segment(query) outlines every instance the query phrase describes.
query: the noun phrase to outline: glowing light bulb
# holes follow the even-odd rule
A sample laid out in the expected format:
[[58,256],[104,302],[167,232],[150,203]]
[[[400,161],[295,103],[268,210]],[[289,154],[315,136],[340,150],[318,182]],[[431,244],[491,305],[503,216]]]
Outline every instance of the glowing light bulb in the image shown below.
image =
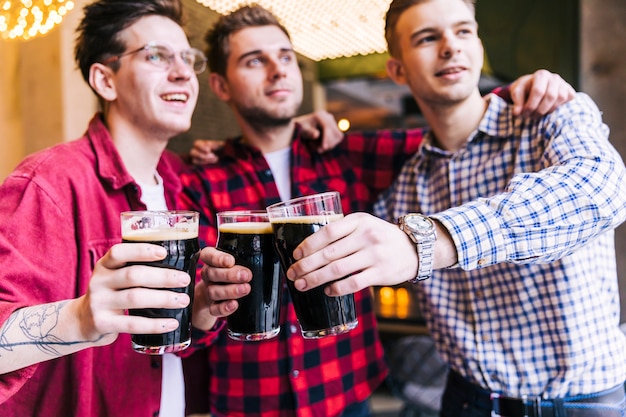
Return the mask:
[[348,119],[342,118],[337,122],[338,128],[341,130],[339,131],[346,132],[350,127],[350,122]]

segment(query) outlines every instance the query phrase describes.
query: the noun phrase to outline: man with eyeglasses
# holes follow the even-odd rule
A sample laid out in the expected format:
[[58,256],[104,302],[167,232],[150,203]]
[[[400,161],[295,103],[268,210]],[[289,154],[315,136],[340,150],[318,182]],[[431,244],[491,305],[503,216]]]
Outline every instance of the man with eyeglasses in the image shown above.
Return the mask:
[[181,25],[181,4],[170,0],[99,0],[85,7],[76,42],[75,57],[84,78],[97,95],[103,110],[92,119],[84,136],[76,141],[61,144],[28,157],[0,186],[0,304],[0,414],[4,416],[142,416],[181,417],[185,414],[180,360],[171,354],[150,357],[132,351],[129,333],[165,333],[179,326],[175,319],[153,319],[124,315],[130,308],[180,308],[189,304],[188,296],[161,289],[183,287],[193,278],[180,271],[143,266],[127,266],[129,262],[154,261],[164,257],[163,248],[146,244],[121,244],[119,213],[125,210],[176,209],[176,196],[181,188],[178,176],[180,160],[164,150],[170,138],[189,129],[198,93],[197,73],[204,71],[207,62],[201,51],[191,48]]
[[137,49],[117,55],[115,55],[103,61],[103,64],[108,65],[119,60],[123,57],[128,56],[142,52],[145,54],[147,61],[156,66],[166,70],[175,63],[176,57],[178,55],[182,61],[189,67],[193,69],[196,74],[202,73],[206,68],[206,63],[207,59],[201,51],[195,48],[191,48],[181,51],[177,54],[173,52],[169,46],[156,42],[150,42]]

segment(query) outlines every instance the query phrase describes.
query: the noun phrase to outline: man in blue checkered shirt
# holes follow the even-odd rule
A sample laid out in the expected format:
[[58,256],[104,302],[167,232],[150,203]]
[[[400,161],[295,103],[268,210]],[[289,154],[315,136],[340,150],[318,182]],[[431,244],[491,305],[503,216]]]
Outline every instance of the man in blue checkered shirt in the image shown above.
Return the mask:
[[306,240],[293,254],[299,261],[286,274],[302,290],[326,284],[329,296],[350,293],[371,285],[391,285],[412,279],[430,330],[439,352],[451,369],[442,403],[442,416],[543,416],[610,417],[625,416],[626,338],[619,328],[620,310],[613,230],[626,219],[626,175],[623,160],[608,141],[608,130],[595,103],[583,93],[542,119],[513,116],[511,106],[493,95],[482,98],[477,87],[484,51],[478,34],[472,0],[393,0],[387,15],[388,73],[397,83],[409,85],[431,129],[415,156],[405,166],[394,186],[378,201],[375,214],[392,223],[400,219],[400,227],[365,214],[353,214],[327,226]]

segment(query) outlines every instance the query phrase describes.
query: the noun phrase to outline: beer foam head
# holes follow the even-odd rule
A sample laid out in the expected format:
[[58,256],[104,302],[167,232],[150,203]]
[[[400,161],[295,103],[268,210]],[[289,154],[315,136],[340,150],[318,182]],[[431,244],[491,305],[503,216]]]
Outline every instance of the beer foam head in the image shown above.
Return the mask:
[[165,228],[161,229],[147,229],[127,230],[122,233],[122,238],[126,240],[137,241],[154,241],[177,240],[184,240],[196,238],[198,237],[198,231],[196,227],[194,230],[187,228],[176,229],[178,228]]
[[219,232],[223,233],[246,234],[272,234],[272,228],[270,222],[237,222],[235,223],[223,223],[219,225]]
[[194,212],[165,211],[161,212],[157,211],[138,211],[134,212],[123,212],[121,215],[121,230],[123,239],[130,240],[152,241],[161,240],[182,240],[196,238],[198,237],[198,215]]

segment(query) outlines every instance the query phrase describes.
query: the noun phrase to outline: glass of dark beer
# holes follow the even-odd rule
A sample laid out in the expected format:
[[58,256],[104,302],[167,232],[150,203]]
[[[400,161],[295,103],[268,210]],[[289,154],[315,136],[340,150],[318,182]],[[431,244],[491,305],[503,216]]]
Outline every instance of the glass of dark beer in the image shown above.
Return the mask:
[[280,331],[279,317],[280,313],[281,291],[281,272],[279,260],[274,247],[272,228],[266,211],[233,211],[221,212],[217,214],[218,232],[217,248],[234,256],[236,264],[244,266],[252,271],[251,290],[249,294],[239,299],[239,307],[227,317],[228,331],[229,337],[235,340],[250,341],[257,341],[269,339],[278,335]]
[[191,317],[195,283],[196,269],[199,253],[198,229],[199,217],[198,212],[186,211],[129,211],[121,213],[122,240],[126,243],[149,243],[159,245],[165,248],[168,254],[163,260],[141,264],[163,268],[177,269],[188,273],[191,277],[191,281],[188,287],[163,289],[188,294],[191,300],[187,307],[178,309],[151,308],[137,309],[130,309],[128,314],[152,318],[174,318],[178,320],[179,326],[176,330],[161,334],[137,334],[131,335],[132,347],[135,351],[146,354],[155,355],[177,352],[183,350],[191,344]]
[[[276,247],[281,261],[282,268],[286,271],[295,261],[293,257],[293,251],[306,237],[316,232],[330,222],[340,220],[343,216],[339,192],[328,192],[298,198],[268,206],[267,210],[274,234]],[[358,324],[353,294],[335,297],[330,297],[325,294],[322,286],[302,292],[295,289],[292,281],[287,280],[288,287],[300,325],[303,337],[313,339],[347,332],[355,328]]]

